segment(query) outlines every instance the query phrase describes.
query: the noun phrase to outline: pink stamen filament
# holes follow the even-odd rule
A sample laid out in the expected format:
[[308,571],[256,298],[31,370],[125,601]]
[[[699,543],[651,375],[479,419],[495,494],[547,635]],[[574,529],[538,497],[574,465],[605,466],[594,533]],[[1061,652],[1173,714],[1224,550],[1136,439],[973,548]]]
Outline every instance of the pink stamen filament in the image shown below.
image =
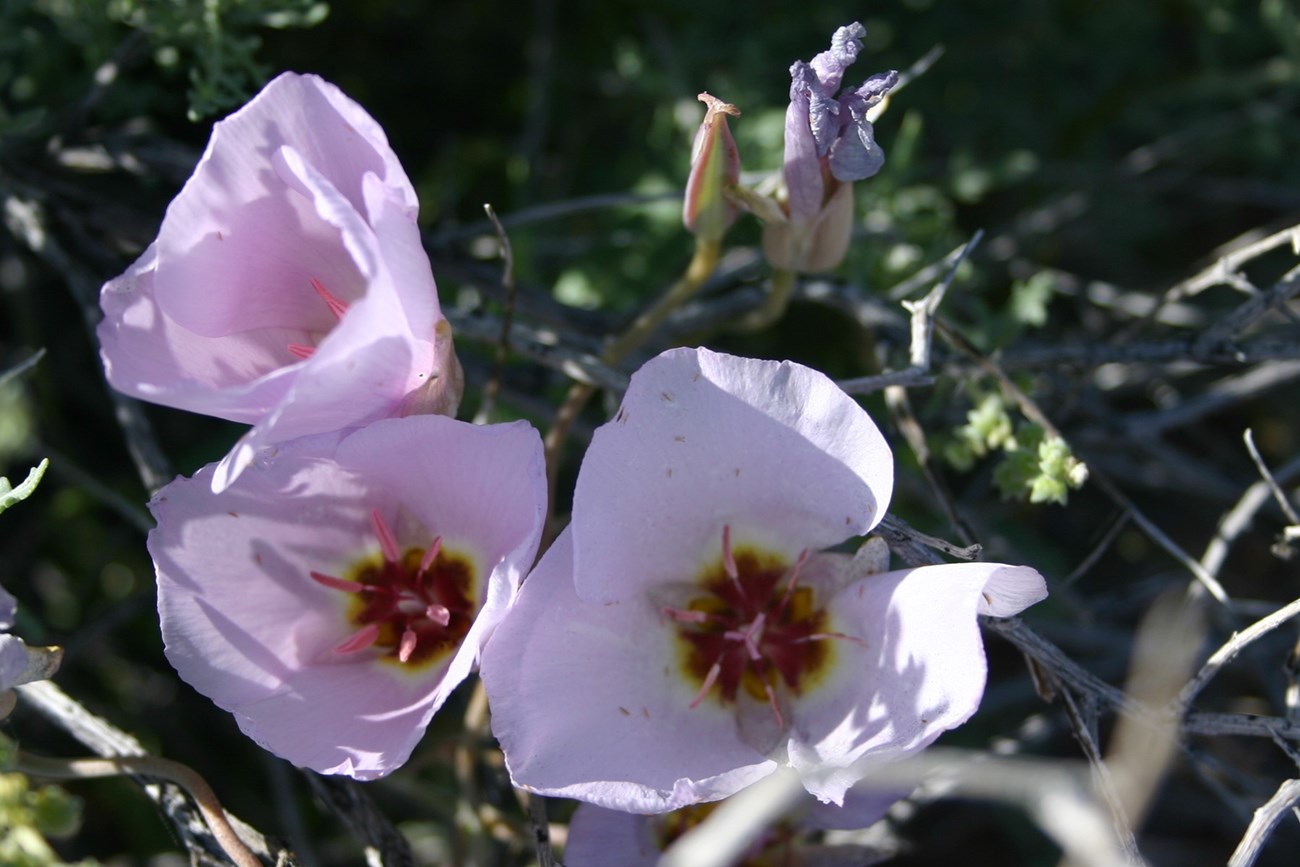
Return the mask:
[[764,671],[761,676],[763,681],[765,692],[777,726],[779,728],[783,728],[783,717],[773,688]]
[[394,564],[399,563],[401,556],[394,535],[379,510],[372,510],[372,523],[379,541],[381,550],[387,562]]
[[830,633],[816,633],[800,638],[796,639],[791,643],[805,643],[813,641],[830,640],[842,640],[851,642],[864,647],[867,646],[867,642],[860,638],[836,632]]
[[799,574],[802,567],[808,560],[810,555],[809,551],[806,547],[801,552],[794,565],[791,570],[790,578],[787,584],[782,597],[774,613],[774,617],[780,617],[784,612],[799,578]]
[[313,288],[317,293],[326,303],[337,319],[341,320],[348,309],[348,304],[330,293],[318,279],[312,278],[310,282]]
[[666,607],[661,610],[668,618],[685,623],[703,623],[708,622],[727,623],[725,619],[717,615],[702,611],[681,609]]
[[303,345],[303,344],[290,343],[287,350],[296,357],[302,359],[308,359],[316,352],[315,347]]
[[380,635],[380,625],[371,622],[335,647],[335,651],[342,654],[349,654],[361,651],[373,645]]
[[422,579],[435,562],[442,546],[442,536],[437,536],[424,554],[417,572],[417,578]]
[[325,586],[346,592],[359,592],[374,591],[375,587],[358,582],[341,579],[315,571],[310,571],[310,577]]
[[693,710],[697,708],[715,684],[721,672],[721,659],[714,662],[707,673],[702,686],[698,694],[688,707]]
[[732,547],[731,540],[730,525],[724,525],[722,533],[722,554],[724,570],[729,577],[736,585],[743,595],[744,591],[739,581],[739,572]]

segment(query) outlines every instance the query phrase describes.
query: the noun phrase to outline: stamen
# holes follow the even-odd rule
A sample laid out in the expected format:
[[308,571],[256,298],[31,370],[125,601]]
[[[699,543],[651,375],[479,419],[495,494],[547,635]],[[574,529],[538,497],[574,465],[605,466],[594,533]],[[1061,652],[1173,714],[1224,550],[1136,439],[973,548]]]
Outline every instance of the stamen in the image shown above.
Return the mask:
[[800,638],[796,639],[791,643],[805,643],[813,641],[830,640],[844,640],[866,647],[868,642],[860,638],[836,632],[829,633],[816,633]]
[[438,536],[434,540],[424,554],[417,572],[417,580],[424,577],[428,570],[433,566],[442,547],[442,537]]
[[381,513],[376,508],[372,513],[372,523],[379,541],[381,549],[386,560],[391,563],[396,564],[400,562],[400,555],[395,538]]
[[378,624],[371,622],[334,648],[336,652],[343,654],[351,654],[366,649],[375,643],[380,633],[380,628]]
[[764,688],[778,728],[784,728],[783,719],[775,693],[771,685],[764,674],[763,678]]
[[310,577],[325,586],[347,592],[363,592],[375,589],[372,585],[342,579],[311,570]]
[[445,606],[435,603],[428,605],[425,611],[425,616],[438,625],[444,627],[448,625],[450,621],[450,610]]
[[286,347],[290,353],[300,359],[308,359],[316,352],[315,347],[295,343],[291,343]]
[[415,650],[418,641],[417,636],[413,629],[408,625],[405,629],[400,640],[398,655],[399,661],[403,663],[408,662]]
[[669,607],[662,608],[662,613],[671,619],[685,623],[703,623],[712,620],[718,622],[726,622],[723,618],[715,616],[703,611],[678,609]]
[[729,577],[739,586],[739,572],[733,553],[731,542],[730,525],[724,525],[722,536],[722,553],[724,570]]
[[721,660],[714,663],[710,668],[704,680],[704,682],[698,694],[689,706],[692,710],[699,706],[719,677],[721,669]]
[[310,282],[313,288],[326,303],[337,318],[341,320],[348,309],[348,304],[330,293],[318,279],[312,278]]
[[794,565],[791,570],[790,578],[785,589],[782,597],[774,613],[774,617],[778,618],[783,614],[796,585],[801,567],[807,562],[810,556],[809,550],[805,548],[801,552]]

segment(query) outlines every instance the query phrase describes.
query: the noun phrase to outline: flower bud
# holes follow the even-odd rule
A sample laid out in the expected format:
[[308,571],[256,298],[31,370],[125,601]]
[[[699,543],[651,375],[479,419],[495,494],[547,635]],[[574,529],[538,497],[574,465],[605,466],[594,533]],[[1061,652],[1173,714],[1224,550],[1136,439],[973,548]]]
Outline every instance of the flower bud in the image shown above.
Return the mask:
[[726,188],[738,184],[740,164],[737,147],[728,127],[726,115],[740,116],[738,108],[702,92],[698,97],[707,107],[706,115],[695,136],[683,210],[683,224],[703,241],[719,241],[736,218],[737,208],[726,199]]

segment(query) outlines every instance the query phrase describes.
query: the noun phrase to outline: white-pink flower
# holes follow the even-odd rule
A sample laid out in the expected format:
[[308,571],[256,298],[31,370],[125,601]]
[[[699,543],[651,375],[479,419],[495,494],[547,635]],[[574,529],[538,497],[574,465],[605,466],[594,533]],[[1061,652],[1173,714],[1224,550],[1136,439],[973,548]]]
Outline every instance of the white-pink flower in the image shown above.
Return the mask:
[[[836,829],[849,830],[865,828],[883,818],[891,805],[906,793],[881,793],[855,787],[846,794],[843,806],[815,803],[792,816],[784,818],[760,834],[735,867],[786,865],[805,867],[861,867],[881,860],[881,852],[857,843],[832,843],[817,839],[819,831]],[[667,847],[708,817],[716,804],[695,805],[670,814],[648,815],[622,812],[583,802],[575,811],[570,823],[564,853],[566,867],[605,867],[612,864],[622,867],[655,867]]]
[[158,523],[147,542],[157,570],[159,612],[167,657],[184,680],[235,716],[241,729],[268,750],[302,767],[364,779],[385,775],[406,761],[434,712],[477,663],[484,643],[505,613],[537,550],[546,503],[542,447],[536,431],[523,422],[479,427],[434,414],[377,421],[350,434],[317,436],[289,444],[218,494],[209,487],[215,464],[165,487],[150,504]]
[[578,476],[572,522],[527,579],[519,600],[486,649],[482,672],[493,712],[493,726],[517,786],[633,812],[654,813],[724,797],[788,764],[819,799],[835,803],[866,773],[865,764],[913,754],[974,714],[982,695],[987,670],[976,615],[1009,616],[1045,596],[1044,581],[1034,569],[970,562],[876,574],[864,560],[824,550],[872,530],[889,504],[893,475],[891,451],[867,414],[825,376],[801,365],[736,358],[700,349],[667,351],[635,373],[617,416],[597,431]]
[[252,101],[214,126],[210,142],[194,173],[168,208],[157,239],[123,275],[106,283],[100,295],[105,317],[98,330],[107,377],[115,388],[145,400],[255,425],[213,476],[217,490],[231,482],[263,447],[417,409],[454,412],[458,375],[430,266],[416,224],[417,196],[377,122],[335,86],[315,76],[284,73],[268,84]]

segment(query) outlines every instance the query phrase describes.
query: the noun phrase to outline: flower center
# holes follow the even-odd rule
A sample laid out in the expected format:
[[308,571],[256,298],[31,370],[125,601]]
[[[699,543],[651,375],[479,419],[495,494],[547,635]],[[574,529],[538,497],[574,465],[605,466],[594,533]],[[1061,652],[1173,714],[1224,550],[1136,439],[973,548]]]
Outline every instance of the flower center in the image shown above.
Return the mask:
[[381,555],[364,557],[349,570],[349,578],[340,578],[313,571],[309,575],[319,583],[352,595],[347,621],[357,630],[334,648],[341,654],[354,654],[372,647],[382,649],[381,658],[415,666],[429,664],[454,652],[470,628],[475,613],[474,570],[468,558],[446,551],[439,536],[426,548],[411,547],[402,551],[382,515],[375,509],[371,520],[380,545]]
[[826,631],[827,611],[818,607],[813,588],[799,585],[800,570],[809,558],[806,549],[789,568],[782,556],[751,546],[732,548],[730,526],[723,527],[721,561],[704,569],[697,578],[698,591],[690,597],[685,608],[664,608],[663,613],[675,622],[683,652],[680,657],[684,673],[701,687],[690,707],[697,707],[709,694],[715,694],[725,703],[734,702],[741,690],[754,699],[767,702],[779,727],[785,724],[776,688],[783,683],[792,693],[801,694],[829,665],[831,649],[828,639],[849,637]]
[[[334,315],[337,322],[342,319],[348,308],[347,303],[330,293],[320,280],[312,278],[310,282],[312,287],[326,304]],[[287,348],[291,354],[300,359],[310,358],[314,354],[316,347],[312,345],[290,343]]]
[[[736,863],[737,867],[793,867],[803,862],[795,844],[799,829],[788,819],[782,819],[769,826],[753,841],[740,860]],[[666,851],[671,844],[706,820],[721,802],[712,802],[692,805],[664,815],[647,817],[662,852]]]

